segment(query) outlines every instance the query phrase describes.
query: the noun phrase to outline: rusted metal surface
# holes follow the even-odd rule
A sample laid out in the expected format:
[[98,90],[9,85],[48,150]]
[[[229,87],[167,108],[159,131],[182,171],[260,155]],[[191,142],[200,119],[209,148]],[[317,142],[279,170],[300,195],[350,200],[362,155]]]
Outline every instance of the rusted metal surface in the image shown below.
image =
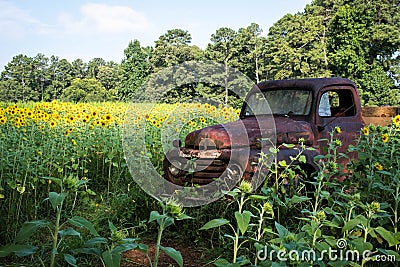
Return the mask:
[[[298,144],[300,138],[304,140],[304,144],[315,148],[315,152],[306,152],[307,164],[310,169],[316,168],[313,158],[317,155],[326,153],[327,142],[318,140],[329,138],[329,133],[336,127],[341,127],[341,132],[335,138],[340,139],[343,145],[340,152],[344,152],[350,144],[354,144],[355,140],[364,124],[362,116],[359,94],[355,84],[348,79],[336,78],[324,78],[320,79],[306,79],[290,80],[268,81],[260,83],[248,93],[245,101],[253,94],[260,91],[286,89],[295,90],[299,88],[312,91],[312,101],[310,113],[303,116],[273,116],[273,118],[266,116],[245,116],[243,107],[239,120],[225,124],[210,126],[193,132],[187,135],[185,142],[185,147],[174,149],[168,152],[165,164],[165,178],[177,184],[183,185],[188,179],[188,172],[192,183],[203,184],[209,183],[224,173],[229,161],[245,162],[243,168],[244,179],[252,176],[254,172],[254,162],[257,162],[260,149],[259,143],[261,136],[273,136],[277,145],[284,144]],[[353,101],[341,114],[326,117],[319,114],[318,107],[323,93],[333,91],[339,94],[346,91],[346,97]],[[169,160],[174,159],[188,159],[191,158],[198,159],[199,163],[196,167],[189,171],[187,168],[182,171],[182,175],[175,177],[169,171]],[[278,155],[278,160],[287,160],[295,152],[288,149],[282,149]],[[249,153],[240,153],[240,149],[251,148]],[[236,158],[232,159],[234,153]],[[346,98],[344,102],[349,102]]]

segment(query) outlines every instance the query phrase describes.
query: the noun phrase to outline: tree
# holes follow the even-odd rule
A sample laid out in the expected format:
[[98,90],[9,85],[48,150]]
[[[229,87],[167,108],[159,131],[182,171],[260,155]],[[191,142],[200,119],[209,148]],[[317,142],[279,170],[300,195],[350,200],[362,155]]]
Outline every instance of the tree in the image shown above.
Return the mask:
[[237,49],[235,57],[237,57],[238,64],[238,68],[245,74],[250,78],[254,80],[258,83],[260,80],[260,78],[262,67],[260,68],[262,54],[263,54],[262,48],[265,43],[266,39],[261,36],[262,30],[258,24],[253,23],[246,28],[240,28],[237,35],[236,39],[236,43]]
[[[387,0],[373,1],[345,1],[344,5],[338,7],[330,23],[330,44],[329,48],[330,56],[330,66],[333,72],[341,76],[353,79],[359,86],[362,92],[361,97],[366,104],[371,105],[382,105],[393,104],[393,101],[398,101],[397,93],[394,79],[390,71],[396,63],[396,55],[400,50],[400,30],[398,26],[398,22],[400,17],[400,1],[391,1]],[[376,76],[370,76],[372,72]]]
[[59,99],[66,88],[70,86],[72,81],[74,72],[71,64],[65,59],[58,60],[60,59],[58,57],[52,56],[50,59],[50,64],[49,68],[51,83],[47,88],[45,94],[45,100]]
[[117,90],[118,80],[118,65],[114,64],[113,66],[99,66],[97,75],[96,77],[97,79],[109,93],[114,99],[118,98]]
[[150,57],[151,49],[149,48],[142,48],[138,40],[134,40],[129,43],[128,46],[124,51],[124,57],[119,67],[119,82],[117,88],[119,98],[123,100],[133,97],[135,93],[140,87],[146,79],[150,72],[149,57]]
[[309,13],[299,13],[294,15],[288,14],[286,15],[271,27],[267,37],[267,42],[265,56],[266,63],[267,78],[272,79],[281,79],[311,77],[325,77],[330,76],[330,72],[327,67],[326,40],[325,28],[323,26],[324,17],[311,12]]
[[11,79],[7,79],[9,80],[1,80],[0,83],[0,101],[11,102],[16,102],[21,100],[23,96],[21,95],[22,93],[20,82],[19,84],[17,80]]
[[115,88],[118,82],[118,66],[111,67],[109,66],[99,66],[98,71],[96,78],[107,90],[111,90]]
[[234,30],[226,27],[222,27],[215,32],[211,37],[211,43],[207,47],[205,52],[206,58],[220,63],[224,64],[225,71],[224,75],[225,87],[225,104],[228,104],[229,88],[228,82],[229,78],[229,67],[233,67],[235,66],[234,62],[231,62],[236,51],[236,47],[234,41],[237,34]]
[[73,77],[80,78],[85,78],[87,74],[87,64],[82,61],[82,59],[76,59],[71,63],[72,67],[72,73]]
[[173,30],[168,30],[166,34],[160,36],[158,40],[155,41],[155,46],[152,53],[150,60],[153,72],[156,72],[163,68],[177,65],[184,62],[193,60],[200,57],[198,47],[193,47],[189,46],[192,38],[189,32],[181,29],[171,29]]
[[76,78],[72,81],[71,86],[67,87],[60,98],[65,101],[80,102],[86,102],[97,101],[95,102],[105,101],[109,100],[109,94],[105,88],[104,88],[100,82],[93,78],[86,78],[82,79]]
[[41,101],[45,100],[45,90],[49,85],[51,81],[50,78],[50,73],[48,69],[48,64],[49,60],[45,55],[38,53],[33,59],[34,77],[33,90],[39,93]]
[[364,106],[390,105],[395,106],[400,103],[400,98],[399,89],[394,87],[393,81],[387,74],[384,70],[382,66],[376,64],[372,64],[366,71],[362,73],[361,78],[358,80],[360,88],[361,101]]
[[15,92],[8,92],[8,95],[13,95],[11,96],[18,97],[13,101],[35,101],[39,100],[39,93],[33,89],[35,81],[34,68],[34,64],[33,59],[24,55],[20,54],[12,58],[11,62],[6,65],[4,70],[1,75],[1,78],[3,81],[12,80],[12,82],[7,82],[5,87],[4,85],[2,90],[12,90]]
[[95,58],[91,60],[90,60],[87,65],[87,77],[92,78],[96,78],[98,71],[98,70],[100,66],[104,66],[106,65],[106,61],[104,59],[100,58]]

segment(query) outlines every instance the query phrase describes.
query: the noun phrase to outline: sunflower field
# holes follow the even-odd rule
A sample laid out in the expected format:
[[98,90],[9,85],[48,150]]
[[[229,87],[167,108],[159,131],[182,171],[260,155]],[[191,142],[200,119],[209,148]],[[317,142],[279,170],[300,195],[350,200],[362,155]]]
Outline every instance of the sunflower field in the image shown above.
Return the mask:
[[[184,124],[184,128],[175,130],[183,137],[189,132],[217,122],[224,122],[236,119],[239,111],[220,106],[214,106],[207,104],[159,104],[146,111],[141,104],[112,103],[72,103],[54,101],[50,102],[15,104],[1,103],[0,109],[0,224],[6,227],[1,227],[0,238],[2,244],[10,242],[23,222],[49,216],[49,204],[43,201],[53,189],[52,178],[67,178],[71,184],[81,181],[87,181],[84,190],[79,190],[73,198],[67,199],[66,207],[71,214],[83,208],[90,218],[94,210],[102,209],[102,203],[117,201],[119,208],[123,202],[122,198],[133,199],[125,195],[130,189],[136,186],[127,168],[122,147],[122,132],[127,108],[136,116],[131,124],[146,128],[146,140],[151,154],[156,155],[154,165],[161,167],[163,158],[160,135],[164,123],[179,120]],[[147,200],[146,196],[140,196],[136,201]],[[107,213],[117,214],[117,210],[108,210]],[[182,114],[193,114],[189,120]],[[169,117],[171,110],[179,110]],[[125,216],[124,220],[129,220],[131,216]],[[131,190],[144,195],[138,190]]]
[[[0,103],[0,264],[12,264],[52,266],[120,266],[123,250],[144,248],[132,243],[136,237],[155,238],[156,226],[153,221],[164,221],[173,230],[165,232],[167,240],[184,242],[191,240],[205,251],[203,262],[211,262],[217,266],[239,266],[249,264],[256,266],[303,266],[314,263],[320,266],[362,266],[385,257],[386,261],[382,266],[391,266],[400,260],[400,227],[400,115],[395,117],[389,126],[366,125],[362,130],[356,144],[347,152],[358,153],[358,160],[350,160],[346,179],[339,183],[334,178],[343,175],[337,163],[339,158],[349,156],[335,151],[340,144],[340,127],[334,130],[328,143],[331,152],[319,159],[321,171],[313,175],[305,188],[306,192],[289,194],[279,187],[264,186],[252,193],[250,184],[242,183],[230,192],[226,192],[228,197],[202,207],[192,208],[185,211],[193,220],[171,222],[167,204],[163,209],[164,213],[158,213],[159,203],[143,191],[137,184],[129,171],[124,154],[124,131],[125,127],[145,130],[145,152],[155,169],[161,174],[165,148],[162,139],[167,128],[182,140],[189,132],[209,125],[236,120],[240,111],[228,107],[194,103],[159,104],[133,103],[75,103],[53,101],[36,103]],[[351,251],[371,252],[366,259],[357,259],[357,263],[344,258],[334,262],[322,257],[327,248],[337,248],[343,244]],[[315,251],[319,260],[291,258],[290,251]],[[279,168],[284,168],[275,181],[291,179],[292,166],[279,162]],[[178,264],[182,267],[182,255],[167,247]],[[271,255],[271,251],[286,251],[285,265],[280,257]],[[50,234],[36,229],[50,229]],[[181,207],[175,205],[181,218]],[[270,258],[260,257],[268,252]],[[284,144],[273,150],[277,152]]]

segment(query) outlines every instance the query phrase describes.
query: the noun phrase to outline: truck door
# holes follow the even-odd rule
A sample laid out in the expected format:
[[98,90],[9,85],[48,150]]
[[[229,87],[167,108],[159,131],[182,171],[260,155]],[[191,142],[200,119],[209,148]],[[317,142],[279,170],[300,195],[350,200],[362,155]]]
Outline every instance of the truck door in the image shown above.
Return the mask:
[[[362,118],[359,98],[354,88],[347,86],[333,86],[322,89],[319,93],[317,99],[316,120],[317,129],[319,139],[329,139],[330,137],[329,133],[333,131],[336,127],[340,127],[341,131],[339,134],[335,134],[335,139],[339,139],[343,145],[337,151],[345,153],[350,144],[355,144],[355,141],[359,135],[361,129],[364,125]],[[319,143],[320,153],[326,154],[327,150],[327,141],[320,141]]]

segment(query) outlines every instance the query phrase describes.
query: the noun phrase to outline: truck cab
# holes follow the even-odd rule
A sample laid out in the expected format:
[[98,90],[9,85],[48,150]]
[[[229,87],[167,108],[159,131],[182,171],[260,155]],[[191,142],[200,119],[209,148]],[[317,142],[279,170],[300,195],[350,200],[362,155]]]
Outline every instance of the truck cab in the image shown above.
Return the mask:
[[[354,143],[364,124],[362,117],[359,94],[355,83],[348,79],[340,78],[311,78],[304,79],[266,81],[258,84],[248,92],[241,110],[240,116],[237,121],[211,126],[189,133],[186,137],[184,147],[178,142],[174,142],[174,148],[167,152],[164,163],[164,176],[167,181],[182,186],[205,185],[222,178],[237,182],[241,179],[251,179],[259,168],[258,164],[261,151],[267,151],[270,146],[276,147],[282,144],[289,144],[298,145],[300,138],[308,146],[315,149],[303,151],[307,162],[302,164],[302,168],[310,174],[318,169],[313,157],[327,152],[327,140],[331,131],[339,126],[341,130],[336,137],[341,140],[342,145],[339,152],[345,152],[350,144]],[[296,154],[298,150],[283,147],[277,154],[278,161],[285,160],[290,162],[290,157]]]

